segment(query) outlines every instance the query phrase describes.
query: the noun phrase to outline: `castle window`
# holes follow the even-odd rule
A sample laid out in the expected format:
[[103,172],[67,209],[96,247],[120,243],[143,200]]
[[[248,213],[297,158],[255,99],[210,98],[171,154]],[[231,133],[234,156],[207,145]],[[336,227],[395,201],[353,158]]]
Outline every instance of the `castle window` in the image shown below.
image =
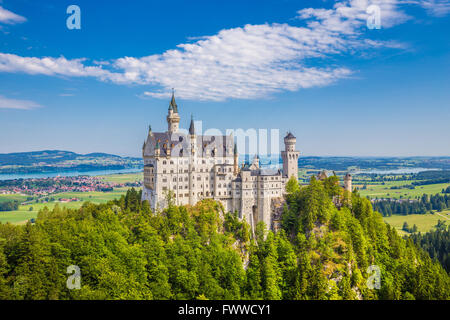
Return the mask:
[[167,164],[167,163],[164,159],[163,164]]
[[174,164],[174,162],[172,161],[170,161],[170,164]]

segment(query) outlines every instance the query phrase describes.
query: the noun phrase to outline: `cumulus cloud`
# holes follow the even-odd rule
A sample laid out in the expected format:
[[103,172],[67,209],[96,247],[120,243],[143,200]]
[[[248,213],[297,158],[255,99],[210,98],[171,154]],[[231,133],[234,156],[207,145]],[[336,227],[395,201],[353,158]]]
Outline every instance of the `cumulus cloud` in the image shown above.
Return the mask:
[[11,24],[15,24],[22,23],[26,21],[26,18],[22,16],[16,14],[10,11],[5,9],[1,6],[0,7],[0,23]]
[[23,100],[13,99],[7,98],[1,95],[0,96],[0,109],[16,109],[27,110],[41,107],[42,106],[32,101],[27,100]]
[[[218,34],[194,39],[192,43],[179,44],[176,48],[162,53],[141,57],[124,57],[109,61],[94,61],[90,64],[88,60],[82,59],[20,57],[13,54],[0,53],[0,72],[18,72],[62,76],[94,77],[102,81],[108,81],[118,84],[132,84],[143,85],[154,88],[143,93],[143,97],[167,97],[173,87],[177,89],[177,95],[184,99],[218,101],[229,99],[249,99],[262,97],[282,91],[294,91],[304,88],[329,85],[338,80],[350,76],[353,71],[343,66],[329,64],[329,57],[377,48],[403,49],[406,45],[393,41],[372,40],[367,38],[366,27],[367,16],[366,9],[371,3],[380,6],[382,28],[388,28],[406,21],[411,18],[399,8],[399,1],[385,0],[344,0],[335,3],[331,9],[309,8],[298,11],[297,21],[303,26],[280,24],[247,25],[243,27],[221,30]],[[309,63],[314,58],[314,64]]]

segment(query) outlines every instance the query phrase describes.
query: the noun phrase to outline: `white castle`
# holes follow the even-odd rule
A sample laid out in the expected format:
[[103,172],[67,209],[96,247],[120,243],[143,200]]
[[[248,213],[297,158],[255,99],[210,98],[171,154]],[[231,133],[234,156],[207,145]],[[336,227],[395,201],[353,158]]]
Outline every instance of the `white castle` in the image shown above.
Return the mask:
[[233,135],[223,136],[196,135],[193,118],[191,121],[188,134],[179,132],[180,117],[173,93],[167,115],[168,130],[164,132],[152,132],[150,126],[147,138],[144,143],[142,151],[144,162],[144,180],[142,196],[142,200],[148,200],[153,211],[167,207],[169,197],[177,205],[194,205],[202,199],[213,199],[221,202],[227,212],[237,212],[240,219],[246,219],[254,231],[255,224],[262,220],[268,228],[277,229],[287,180],[292,176],[298,179],[298,158],[300,153],[295,150],[296,139],[292,133],[288,133],[284,139],[285,150],[281,152],[283,164],[283,169],[260,168],[259,157],[255,156],[252,163],[239,167],[238,162],[239,156]]

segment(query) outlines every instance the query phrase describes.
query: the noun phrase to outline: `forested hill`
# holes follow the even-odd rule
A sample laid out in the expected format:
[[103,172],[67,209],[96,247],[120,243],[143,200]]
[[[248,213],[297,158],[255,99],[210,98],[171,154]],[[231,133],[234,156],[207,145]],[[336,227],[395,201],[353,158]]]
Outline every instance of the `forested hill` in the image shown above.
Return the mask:
[[[211,200],[204,200],[193,206],[176,206],[172,204],[164,212],[151,213],[148,202],[140,203],[140,193],[132,189],[123,198],[99,205],[87,203],[77,210],[55,207],[53,211],[44,210],[40,212],[35,224],[18,225],[0,224],[0,299],[11,299],[450,299],[450,281],[448,275],[439,263],[433,261],[426,252],[417,248],[412,241],[400,238],[395,229],[384,223],[380,214],[373,211],[370,202],[356,194],[345,193],[336,183],[336,177],[331,177],[323,182],[312,180],[309,186],[300,188],[295,180],[290,180],[281,231],[275,234],[266,230],[263,224],[258,224],[254,239],[247,224],[240,221],[234,214],[224,213],[221,205]],[[71,265],[79,266],[81,274],[81,290],[67,290],[67,267]],[[368,272],[370,265],[379,267],[381,280],[379,289],[369,287],[373,278]],[[333,204],[332,199],[339,204],[340,210]]]
[[51,172],[57,170],[84,170],[107,169],[122,169],[135,167],[141,165],[141,159],[126,157],[103,153],[80,154],[68,151],[53,150],[40,151],[17,153],[0,154],[0,173],[22,173]]

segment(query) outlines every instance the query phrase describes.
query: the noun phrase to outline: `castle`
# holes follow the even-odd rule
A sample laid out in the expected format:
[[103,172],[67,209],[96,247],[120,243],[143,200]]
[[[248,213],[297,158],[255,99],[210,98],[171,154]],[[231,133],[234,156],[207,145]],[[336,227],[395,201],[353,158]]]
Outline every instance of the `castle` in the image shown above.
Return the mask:
[[247,220],[253,231],[258,222],[263,221],[268,228],[278,229],[286,182],[293,176],[298,179],[298,158],[300,153],[295,150],[296,138],[292,133],[288,133],[284,138],[285,149],[281,153],[283,164],[283,169],[260,168],[259,159],[256,155],[251,164],[246,164],[239,168],[238,161],[239,155],[233,136],[219,136],[197,135],[192,117],[187,135],[179,131],[180,117],[174,95],[173,94],[169,105],[167,119],[168,128],[166,132],[153,132],[150,128],[142,149],[144,164],[144,178],[142,200],[148,200],[153,210],[167,207],[169,198],[177,205],[194,204],[203,199],[213,199],[222,203],[226,212],[238,212],[239,218]]

